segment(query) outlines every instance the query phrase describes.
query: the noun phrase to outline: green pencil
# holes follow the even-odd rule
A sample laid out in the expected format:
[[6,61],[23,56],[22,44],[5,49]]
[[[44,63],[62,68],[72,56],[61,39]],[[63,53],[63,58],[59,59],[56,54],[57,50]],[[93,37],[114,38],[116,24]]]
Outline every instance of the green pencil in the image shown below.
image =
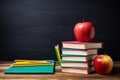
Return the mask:
[[59,45],[56,45],[55,47],[55,51],[58,62],[58,65],[61,66],[61,59],[60,54]]

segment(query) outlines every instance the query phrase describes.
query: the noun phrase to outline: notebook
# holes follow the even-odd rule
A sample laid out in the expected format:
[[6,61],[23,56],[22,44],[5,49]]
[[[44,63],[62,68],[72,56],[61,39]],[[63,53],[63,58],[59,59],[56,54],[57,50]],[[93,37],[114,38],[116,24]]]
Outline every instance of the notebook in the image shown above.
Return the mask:
[[37,66],[14,66],[10,65],[12,66],[3,73],[8,74],[50,74],[54,73],[55,65],[55,61],[53,60],[46,60],[52,63],[52,65],[44,65],[40,66],[36,65]]

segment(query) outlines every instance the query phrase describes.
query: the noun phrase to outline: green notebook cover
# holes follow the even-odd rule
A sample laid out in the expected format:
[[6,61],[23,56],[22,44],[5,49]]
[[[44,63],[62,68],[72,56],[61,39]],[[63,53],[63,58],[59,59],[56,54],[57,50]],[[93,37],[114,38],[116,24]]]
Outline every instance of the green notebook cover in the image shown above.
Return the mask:
[[56,61],[52,60],[46,60],[52,62],[53,64],[54,65],[44,66],[26,66],[18,67],[12,66],[3,73],[8,74],[50,74],[54,73],[55,66],[54,63]]

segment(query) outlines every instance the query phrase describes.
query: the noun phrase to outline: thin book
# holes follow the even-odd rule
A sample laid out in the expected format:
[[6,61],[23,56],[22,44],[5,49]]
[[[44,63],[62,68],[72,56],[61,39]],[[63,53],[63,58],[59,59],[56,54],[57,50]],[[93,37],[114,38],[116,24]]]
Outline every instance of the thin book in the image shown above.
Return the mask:
[[65,48],[79,49],[88,49],[101,48],[103,47],[103,43],[101,42],[85,42],[71,41],[62,41],[62,47]]
[[80,74],[89,74],[95,71],[94,66],[92,66],[88,68],[72,68],[74,67],[67,68],[63,67],[65,68],[62,68],[62,72],[68,73],[72,73],[73,75],[73,73]]
[[93,60],[91,61],[62,61],[61,66],[64,67],[68,67],[69,69],[69,67],[82,68],[87,68],[94,65],[94,61]]
[[[53,74],[54,73],[55,65],[55,61],[53,60],[47,60],[41,61],[41,60],[35,60],[35,62],[30,60],[31,64],[30,62],[30,64],[28,63],[29,64],[23,63],[25,64],[21,63],[23,64],[19,63],[15,64],[17,65],[13,64],[11,65],[9,69],[8,67],[7,71],[6,69],[4,73],[7,74]],[[37,61],[37,63],[36,65],[35,63]],[[38,64],[39,62],[39,65],[37,65]],[[24,60],[23,62],[25,62]],[[32,63],[33,62],[33,65]],[[49,63],[46,63],[47,62]],[[44,63],[46,64],[43,64]]]
[[94,60],[94,58],[98,55],[96,54],[94,55],[82,56],[70,55],[72,56],[68,55],[63,55],[62,53],[61,57],[62,55],[62,60],[65,61],[90,61]]
[[98,49],[78,49],[66,48],[61,48],[62,54],[65,55],[63,54],[68,55],[79,55],[77,56],[81,55],[85,56],[89,55],[96,54],[98,53]]

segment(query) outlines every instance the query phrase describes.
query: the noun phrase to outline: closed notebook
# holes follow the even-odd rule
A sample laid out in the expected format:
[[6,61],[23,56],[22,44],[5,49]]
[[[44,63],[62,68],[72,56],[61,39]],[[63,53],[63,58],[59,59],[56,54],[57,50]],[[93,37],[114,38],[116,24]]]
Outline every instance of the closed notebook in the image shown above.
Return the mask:
[[94,65],[94,62],[92,61],[87,61],[89,62],[83,61],[62,61],[61,66],[64,67],[68,67],[81,68],[87,68]]
[[68,73],[72,73],[73,75],[73,73],[82,74],[87,74],[91,73],[95,71],[94,66],[92,66],[88,68],[78,68],[70,67],[68,68],[64,67],[62,68],[62,72]]
[[83,56],[70,55],[61,54],[63,55],[61,55],[62,57],[62,61],[90,61],[95,59],[93,58],[95,58],[97,54],[85,56],[81,55]]
[[96,48],[94,49],[101,48],[103,47],[103,43],[101,42],[85,42],[71,41],[62,41],[62,44],[63,48],[67,48],[78,49],[93,49]]
[[52,63],[52,65],[49,65],[45,66],[47,65],[42,66],[44,65],[40,66],[12,66],[3,73],[8,74],[45,74],[54,73],[54,62],[56,61],[52,60],[46,60]]
[[69,55],[76,55],[80,56],[78,55],[85,56],[95,54],[99,53],[98,52],[98,49],[78,49],[66,48],[61,48],[62,52],[62,54]]

